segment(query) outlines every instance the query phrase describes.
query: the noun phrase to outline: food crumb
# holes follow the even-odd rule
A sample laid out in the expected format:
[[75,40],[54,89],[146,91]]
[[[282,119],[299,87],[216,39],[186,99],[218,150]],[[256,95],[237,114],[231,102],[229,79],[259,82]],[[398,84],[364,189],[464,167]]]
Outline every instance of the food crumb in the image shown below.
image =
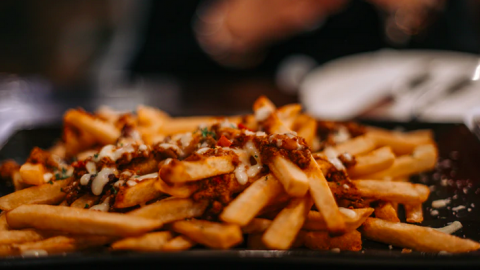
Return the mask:
[[329,250],[332,252],[335,253],[340,253],[341,250],[338,248],[333,248]]
[[412,251],[412,249],[404,248],[403,248],[401,253],[411,253]]
[[437,210],[431,210],[430,213],[432,216],[436,216],[439,215],[439,211]]
[[394,248],[392,247],[394,246],[390,245],[387,247],[391,250]]

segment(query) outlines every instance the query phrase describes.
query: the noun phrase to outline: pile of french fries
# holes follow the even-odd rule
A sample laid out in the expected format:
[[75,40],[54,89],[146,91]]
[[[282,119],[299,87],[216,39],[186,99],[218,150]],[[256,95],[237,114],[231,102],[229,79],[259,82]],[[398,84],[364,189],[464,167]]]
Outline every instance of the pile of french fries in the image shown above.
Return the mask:
[[[96,247],[107,247],[114,250],[157,251],[180,251],[199,246],[215,249],[227,249],[240,246],[255,249],[278,249],[305,248],[321,250],[361,251],[362,237],[398,247],[426,252],[468,252],[480,249],[479,243],[415,224],[423,221],[422,205],[429,197],[429,187],[409,182],[409,176],[433,169],[437,159],[437,151],[431,130],[399,132],[351,123],[320,121],[302,112],[301,105],[293,104],[277,108],[265,97],[261,97],[253,104],[253,114],[227,117],[173,117],[155,108],[139,106],[135,113],[119,113],[104,106],[92,115],[78,108],[65,112],[62,139],[50,149],[35,148],[26,162],[21,166],[12,161],[5,161],[0,168],[0,176],[13,183],[16,191],[0,198],[0,255],[41,255],[75,251]],[[405,217],[399,217],[398,207],[405,208]]]

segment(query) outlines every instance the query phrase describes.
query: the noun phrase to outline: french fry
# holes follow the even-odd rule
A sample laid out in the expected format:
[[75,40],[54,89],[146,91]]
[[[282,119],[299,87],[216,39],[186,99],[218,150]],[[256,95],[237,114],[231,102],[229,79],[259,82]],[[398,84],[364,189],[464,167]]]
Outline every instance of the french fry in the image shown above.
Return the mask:
[[170,251],[168,252],[175,251],[180,251],[189,249],[194,246],[196,245],[196,243],[187,237],[183,235],[180,235],[170,240],[162,246],[162,251]]
[[24,183],[19,171],[17,171],[12,174],[12,182],[14,186],[16,192],[17,191],[18,191],[26,188],[30,186],[30,185]]
[[18,255],[18,250],[17,250],[10,245],[0,245],[0,256],[7,256]]
[[302,110],[302,106],[299,104],[289,104],[278,108],[277,111],[278,118],[280,119],[288,129],[292,129],[297,116],[300,112]]
[[280,156],[275,156],[271,158],[271,163],[268,164],[270,169],[273,174],[282,184],[285,190],[285,192],[291,196],[298,197],[304,196],[307,192],[309,187],[309,180],[306,174],[296,165],[289,160],[284,157]]
[[316,120],[312,117],[303,113],[296,118],[293,130],[297,132],[297,136],[304,138],[308,146],[312,149],[313,147],[314,142],[316,134],[317,124]]
[[355,165],[347,169],[348,175],[352,178],[358,178],[365,175],[371,174],[387,169],[392,166],[395,160],[395,156],[392,151],[390,147],[383,147],[366,154],[355,157],[356,163]]
[[6,220],[5,212],[1,212],[0,215],[0,231],[5,231],[10,230],[10,229]]
[[57,236],[35,242],[31,242],[20,244],[16,244],[12,247],[21,254],[28,254],[28,251],[39,251],[39,250],[52,254],[66,252],[70,252],[84,249],[97,246],[102,246],[109,243],[113,242],[115,238],[108,236],[86,235],[72,235],[68,236]]
[[284,192],[284,190],[280,182],[273,175],[269,174],[256,181],[245,190],[227,206],[224,209],[219,218],[224,222],[236,224],[243,226],[247,224],[272,200]]
[[205,116],[193,117],[178,117],[170,119],[170,121],[167,121],[160,127],[159,132],[163,134],[168,135],[179,133],[191,132],[196,130],[199,126],[204,125],[209,125],[226,120],[232,123],[237,123],[241,122],[241,117],[239,116],[223,117]]
[[[366,219],[373,213],[374,209],[372,208],[363,208],[355,209],[339,208],[341,214],[345,222],[347,232],[354,230],[361,226]],[[329,231],[324,218],[318,211],[309,211],[307,218],[302,228],[303,230],[310,231]]]
[[378,204],[375,208],[375,217],[381,219],[386,220],[392,222],[400,222],[399,218],[398,217],[397,212],[395,208],[391,202],[385,202],[383,201],[378,203]]
[[413,204],[415,205],[408,204],[404,204],[406,219],[407,222],[410,223],[419,223],[423,222],[423,212],[422,205],[420,204]]
[[203,220],[192,219],[187,221],[177,221],[172,224],[172,229],[177,232],[186,236],[196,242],[212,248],[226,249],[234,246],[242,242],[243,240],[241,229],[238,225],[217,223]]
[[79,208],[85,208],[87,209],[96,204],[99,202],[100,198],[101,197],[97,196],[87,193],[76,200],[70,205],[70,207]]
[[282,210],[275,218],[272,223],[265,232],[262,237],[262,241],[268,248],[275,249],[287,249],[291,247],[306,218],[309,210],[313,204],[311,197],[307,195],[307,196],[299,198],[293,198],[287,207]]
[[155,188],[155,183],[157,180],[157,178],[150,179],[146,179],[139,182],[133,186],[129,186],[121,187],[117,194],[115,198],[114,207],[117,208],[125,208],[134,206],[148,202],[161,196],[162,192],[161,192]]
[[168,194],[174,197],[179,198],[188,198],[194,193],[198,190],[199,187],[197,183],[195,182],[183,184],[175,184],[169,185],[162,180],[161,177],[158,177],[157,180],[154,185],[157,190],[163,193]]
[[413,174],[419,173],[423,171],[427,171],[433,169],[437,160],[437,151],[433,145],[421,145],[416,147],[411,156],[401,156],[396,158],[392,166],[385,170],[368,175],[362,177],[368,179],[383,179],[387,177],[391,178],[395,178],[409,176]]
[[373,151],[376,147],[377,146],[374,140],[365,136],[359,136],[352,139],[338,144],[332,147],[338,154],[348,153],[354,156],[364,154]]
[[328,250],[332,249],[337,248],[344,251],[359,251],[362,249],[362,245],[361,234],[357,230],[353,230],[344,234],[345,235],[331,237],[327,232],[314,231],[316,232],[307,232],[305,236],[305,246],[311,249],[316,250]]
[[158,166],[159,162],[157,160],[153,159],[135,159],[130,163],[125,166],[122,167],[123,170],[127,170],[126,169],[134,171],[137,175],[144,175],[152,173],[158,172]]
[[14,230],[2,231],[0,234],[0,245],[5,244],[10,244],[21,243],[37,241],[41,240],[49,236],[49,234],[45,232],[41,232],[36,230],[31,230],[28,229],[24,230]]
[[[354,180],[351,181],[355,188],[344,189],[343,192],[347,195],[359,196],[370,199],[382,200],[401,203],[408,203],[412,204],[425,202],[428,198],[430,191],[428,187],[424,185],[405,182],[399,182],[375,180]],[[336,193],[339,188],[336,183],[329,183],[330,188]]]
[[234,156],[213,156],[197,161],[181,161],[174,159],[170,162],[162,166],[160,170],[160,176],[165,182],[174,183],[183,183],[193,181],[197,181],[202,179],[232,172],[235,168],[233,161]]
[[60,206],[38,205],[22,205],[7,213],[7,221],[10,227],[14,229],[33,228],[48,230],[56,230],[69,233],[84,234],[91,234],[111,236],[133,236],[145,233],[161,227],[162,223],[158,221],[141,217],[115,213],[110,213]]
[[396,132],[372,127],[368,127],[367,132],[365,136],[375,141],[376,145],[381,146],[390,146],[395,154],[402,155],[411,154],[415,148],[421,145],[430,144],[433,142],[433,136],[431,131],[426,130],[422,130],[409,133]]
[[310,194],[317,208],[323,217],[326,223],[328,229],[330,233],[335,234],[341,234],[345,232],[345,223],[342,216],[339,211],[337,204],[333,195],[329,187],[329,185],[318,165],[312,155],[308,173],[310,186]]
[[153,203],[132,211],[127,214],[129,215],[147,218],[161,221],[163,223],[168,223],[179,220],[201,216],[204,212],[208,204],[206,201],[196,202],[191,199],[172,198],[168,198],[163,200]]
[[44,174],[46,173],[46,170],[43,164],[38,163],[40,164],[24,163],[20,168],[19,172],[22,180],[25,184],[34,185],[40,185],[45,184]]
[[268,219],[262,218],[254,218],[251,222],[241,228],[243,233],[246,234],[255,234],[262,233],[268,229],[272,222],[273,221]]
[[464,239],[441,232],[431,228],[403,223],[395,223],[375,218],[368,218],[361,228],[362,235],[369,239],[380,242],[400,247],[408,248],[425,252],[437,252],[444,251],[454,253],[468,252],[480,249],[480,244],[472,240]]
[[64,121],[69,124],[93,136],[95,140],[105,145],[108,144],[113,144],[120,136],[120,132],[113,124],[109,123],[85,113],[78,110],[70,110],[65,113],[64,117]]
[[173,235],[170,231],[161,231],[159,232],[154,232],[145,234],[141,236],[125,238],[113,243],[111,246],[113,250],[125,250],[148,251],[160,251],[167,242],[172,239]]
[[42,185],[29,187],[4,196],[0,198],[0,209],[7,211],[11,210],[19,206],[26,204],[58,204],[64,199],[66,195],[61,189],[64,188],[72,182],[73,178],[68,178],[64,180],[53,181],[53,184],[49,184],[47,183]]

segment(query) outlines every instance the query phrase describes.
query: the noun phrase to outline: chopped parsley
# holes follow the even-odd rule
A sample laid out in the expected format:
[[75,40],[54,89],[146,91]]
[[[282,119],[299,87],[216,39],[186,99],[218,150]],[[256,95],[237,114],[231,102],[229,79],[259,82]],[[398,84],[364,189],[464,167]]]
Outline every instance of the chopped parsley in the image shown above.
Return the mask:
[[63,169],[62,167],[61,172],[64,176],[67,172],[68,171],[64,168]]
[[62,189],[64,188],[60,188],[61,193],[62,192],[66,192]]
[[239,129],[233,124],[231,124],[231,127],[235,129]]
[[53,185],[53,181],[51,180],[47,182],[50,184]]
[[89,208],[89,204],[87,204],[89,203],[85,204],[84,208],[87,209]]
[[200,129],[202,136],[202,137],[213,136],[211,137],[215,138],[215,133],[211,131],[209,131],[207,127]]
[[98,158],[99,154],[97,153],[98,154],[94,154],[93,156],[96,160]]
[[258,158],[258,156],[256,155],[253,156],[256,158]]
[[111,192],[116,195],[117,194],[117,190],[112,186],[111,188]]

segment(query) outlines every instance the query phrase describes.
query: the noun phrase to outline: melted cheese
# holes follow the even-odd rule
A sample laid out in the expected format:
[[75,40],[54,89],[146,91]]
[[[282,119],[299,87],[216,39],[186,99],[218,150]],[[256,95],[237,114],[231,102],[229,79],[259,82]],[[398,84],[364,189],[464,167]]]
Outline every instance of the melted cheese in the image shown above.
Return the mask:
[[47,182],[48,182],[52,179],[53,175],[52,173],[48,172],[44,174],[43,177],[44,181]]
[[145,144],[141,144],[138,149],[140,151],[146,151],[147,150],[147,146]]
[[106,167],[108,168],[103,168],[97,175],[94,179],[92,183],[92,193],[97,196],[101,194],[105,185],[108,183],[110,174],[116,174],[118,173],[117,169],[113,168],[110,168]]
[[158,173],[151,173],[149,174],[143,175],[135,178],[135,180],[140,181],[142,181],[146,179],[158,178]]
[[190,145],[190,144],[193,139],[192,133],[191,132],[187,132],[187,133],[178,134],[173,137],[172,139],[179,142],[182,147],[184,148]]
[[202,154],[209,150],[210,149],[212,149],[208,147],[204,147],[202,148],[201,148],[196,151],[198,154]]
[[163,143],[159,145],[160,148],[167,149],[172,149],[177,152],[180,156],[183,156],[184,153],[183,153],[182,149],[175,144],[169,143]]
[[[260,154],[258,150],[252,141],[247,141],[243,149],[229,149],[236,153],[239,159],[240,163],[234,171],[235,176],[239,184],[243,185],[247,183],[249,178],[255,176],[262,170],[263,166],[261,162]],[[257,163],[256,165],[250,165],[250,157],[254,157]]]
[[97,162],[101,160],[105,157],[107,157],[111,160],[115,162],[116,161],[120,158],[126,153],[132,153],[136,150],[134,148],[131,144],[127,144],[117,149],[114,145],[108,145],[104,146],[98,155],[94,160]]
[[92,207],[88,210],[95,210],[104,212],[108,212],[108,211],[110,207],[110,196],[103,201],[103,202]]
[[126,183],[127,185],[131,187],[132,186],[138,185],[136,184],[138,183],[134,180],[128,180]]
[[338,158],[338,154],[333,148],[329,147],[327,147],[324,151],[325,154],[330,163],[332,163],[332,165],[334,165],[337,170],[345,170],[345,168],[343,164]]
[[90,180],[92,175],[87,173],[83,175],[82,176],[80,179],[80,184],[83,185],[88,185],[88,184]]
[[337,144],[342,143],[350,139],[351,137],[349,133],[347,128],[343,126],[341,126],[337,129],[339,130],[333,135],[333,141]]
[[88,162],[87,162],[85,166],[88,173],[91,174],[95,174],[97,172],[96,168],[96,164],[94,162],[90,161]]
[[267,106],[263,106],[255,111],[255,117],[256,121],[260,122],[266,120],[273,112],[273,110]]

